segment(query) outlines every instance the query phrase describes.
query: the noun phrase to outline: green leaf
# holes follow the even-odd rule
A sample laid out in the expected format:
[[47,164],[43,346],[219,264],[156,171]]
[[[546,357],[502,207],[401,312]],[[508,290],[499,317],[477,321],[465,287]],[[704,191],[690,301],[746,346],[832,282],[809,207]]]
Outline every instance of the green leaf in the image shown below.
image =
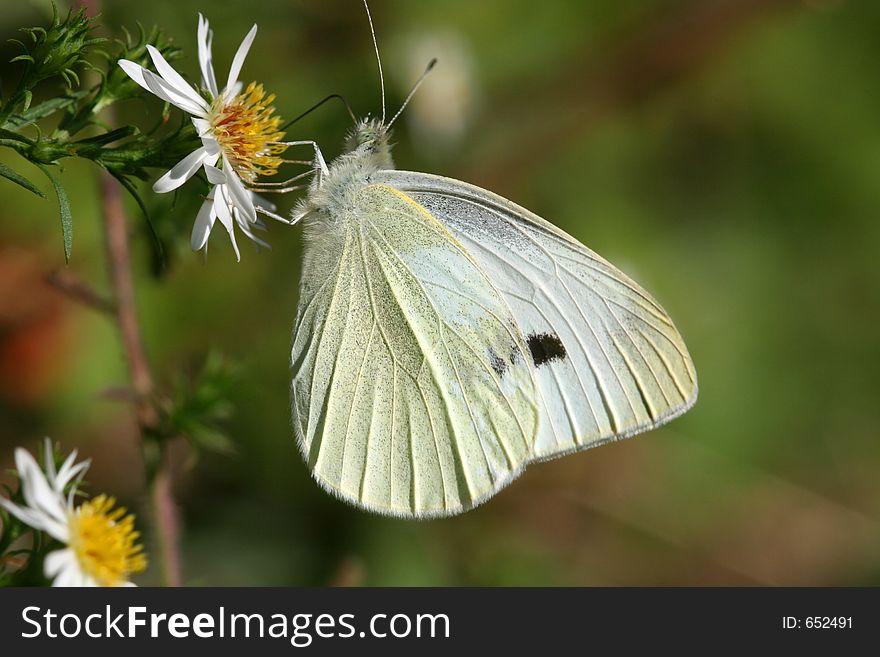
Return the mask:
[[28,138],[13,131],[7,130],[0,127],[0,138],[3,138],[5,140],[16,141],[28,145],[33,145],[34,141]]
[[155,228],[148,210],[133,184],[122,174],[112,169],[108,169],[109,173],[120,182],[121,185],[128,191],[139,207],[147,223],[149,231],[160,259],[164,264],[165,260],[165,253],[163,244]]
[[55,113],[72,105],[85,96],[89,92],[80,91],[72,94],[73,95],[57,98],[53,98],[34,106],[27,111],[16,115],[12,115],[7,121],[7,124],[15,128],[19,128],[47,117]]
[[236,443],[229,437],[220,431],[206,427],[197,425],[183,428],[189,429],[185,435],[196,445],[208,451],[221,454],[230,455],[236,453]]
[[37,195],[43,198],[46,198],[44,193],[26,178],[0,162],[0,175]]
[[72,215],[68,197],[59,180],[51,171],[48,167],[38,164],[39,167],[51,181],[58,199],[62,229],[64,249],[65,262],[69,262],[72,249]]
[[103,145],[112,143],[128,137],[137,135],[139,131],[135,126],[125,126],[102,134],[76,141],[75,145],[87,144],[90,145]]
[[187,380],[181,376],[176,379],[170,399],[163,406],[164,415],[160,424],[164,436],[186,436],[193,446],[212,452],[230,453],[235,451],[235,443],[220,428],[232,414],[233,408],[230,400],[233,396],[233,388],[237,379],[236,368],[232,367],[217,352],[210,352],[199,375]]

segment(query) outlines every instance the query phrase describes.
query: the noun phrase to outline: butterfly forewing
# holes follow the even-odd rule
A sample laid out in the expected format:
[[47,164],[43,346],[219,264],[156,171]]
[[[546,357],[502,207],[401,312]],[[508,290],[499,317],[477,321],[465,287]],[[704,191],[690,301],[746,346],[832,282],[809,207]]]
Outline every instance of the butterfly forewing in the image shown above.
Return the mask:
[[357,192],[350,216],[310,218],[301,281],[301,301],[294,334],[292,399],[294,427],[301,448],[316,478],[336,495],[372,510],[403,516],[447,515],[466,510],[496,492],[517,474],[530,457],[538,429],[537,394],[527,347],[507,304],[466,250],[426,209],[401,192],[385,185],[368,185]]
[[536,459],[548,458],[648,430],[686,411],[696,400],[696,375],[684,342],[663,308],[632,280],[561,230],[528,211],[496,195],[463,182],[422,173],[385,171],[373,175],[374,180],[404,191],[447,227],[480,265],[503,296],[517,322],[535,366],[535,379],[539,390],[540,426],[533,452]]

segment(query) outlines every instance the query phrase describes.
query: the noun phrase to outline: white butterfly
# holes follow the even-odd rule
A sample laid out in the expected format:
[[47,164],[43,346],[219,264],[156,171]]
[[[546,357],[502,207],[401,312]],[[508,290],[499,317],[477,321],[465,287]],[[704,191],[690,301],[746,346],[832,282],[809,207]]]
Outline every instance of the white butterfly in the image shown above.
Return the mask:
[[333,494],[357,506],[380,513],[411,518],[447,516],[469,510],[502,489],[529,464],[650,430],[690,409],[697,397],[696,373],[683,341],[664,309],[632,280],[560,229],[510,201],[467,183],[429,174],[393,170],[384,107],[382,120],[361,120],[351,135],[349,150],[327,166],[315,145],[319,170],[297,215],[306,226],[299,308],[294,328],[292,354],[292,406],[294,433],[316,481]]

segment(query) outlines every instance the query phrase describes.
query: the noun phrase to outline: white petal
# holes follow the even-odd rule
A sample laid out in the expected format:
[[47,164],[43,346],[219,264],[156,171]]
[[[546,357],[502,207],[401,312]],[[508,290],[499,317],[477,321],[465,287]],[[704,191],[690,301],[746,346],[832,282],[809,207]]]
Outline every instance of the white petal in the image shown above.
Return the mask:
[[198,51],[199,61],[203,79],[205,85],[215,98],[218,94],[218,89],[212,61],[212,39],[213,35],[209,28],[208,20],[199,13],[198,40]]
[[227,184],[234,204],[243,213],[246,220],[252,223],[256,220],[256,212],[252,198],[252,194],[244,186],[237,174],[231,166],[225,156],[223,159],[223,168],[227,175]]
[[15,449],[14,454],[16,469],[21,477],[25,477],[25,473],[31,474],[35,471],[44,476],[33,456],[26,450],[20,447]]
[[220,145],[216,140],[211,137],[207,136],[202,136],[202,142],[203,146],[208,153],[214,156],[214,161],[219,158],[221,153],[221,149]]
[[232,215],[235,222],[244,233],[249,237],[249,223],[243,218],[239,209],[233,204],[231,210]]
[[30,509],[35,515],[36,522],[31,525],[46,532],[62,541],[66,537],[67,511],[67,506],[63,497],[55,493],[44,480],[40,482],[34,482],[33,487],[29,490],[25,488],[24,493]]
[[251,240],[261,247],[271,250],[271,245],[267,242],[254,234],[253,232],[247,224],[239,221],[239,226],[244,234]]
[[60,521],[37,509],[18,506],[3,498],[0,498],[0,506],[23,523],[36,530],[45,532],[54,538],[63,542],[67,542],[69,538],[69,529],[65,521]]
[[231,232],[233,228],[233,219],[228,196],[228,191],[225,185],[218,185],[215,189],[214,209],[221,223],[227,230]]
[[53,578],[63,570],[71,566],[77,566],[76,557],[74,551],[69,548],[53,551],[46,556],[44,563],[44,573],[47,578]]
[[[74,450],[70,453],[62,464],[60,469],[56,472],[54,464],[54,452],[50,443],[47,441],[46,448],[50,451],[47,451],[46,464],[46,471],[47,479],[52,487],[59,491],[59,480],[63,477],[66,477],[69,470],[73,465],[78,451]],[[64,485],[62,483],[60,490],[63,490]]]
[[199,251],[206,245],[208,238],[216,217],[214,209],[213,189],[212,192],[202,205],[194,223],[191,236],[191,246],[193,251]]
[[81,571],[77,560],[74,558],[67,560],[61,564],[61,568],[58,572],[52,584],[53,587],[78,587],[84,585],[86,579]]
[[27,505],[33,508],[37,508],[37,503],[44,499],[47,495],[51,496],[52,484],[31,454],[23,448],[15,448],[15,459],[16,469],[21,479],[22,491]]
[[73,464],[77,455],[77,451],[73,450],[62,465],[53,484],[53,486],[57,493],[62,494],[64,490],[70,482],[83,475],[90,465],[91,461],[89,458],[78,464]]
[[226,196],[226,186],[218,186],[214,206],[218,218],[228,233],[236,255],[237,262],[240,262],[240,253],[235,238],[233,224],[234,221],[229,208],[229,202]]
[[67,517],[59,519],[47,514],[35,515],[35,521],[31,526],[48,534],[53,538],[66,544],[70,537],[70,533]]
[[69,527],[66,521],[55,521],[45,517],[43,530],[52,537],[63,543],[67,543],[70,538],[70,532]]
[[147,45],[147,49],[156,68],[161,77],[179,93],[200,107],[205,111],[209,110],[209,105],[205,99],[201,97],[198,93],[164,58],[160,51],[151,45]]
[[166,193],[175,190],[192,177],[202,165],[208,154],[204,148],[199,148],[188,155],[179,162],[170,170],[154,183],[153,190],[157,193]]
[[47,437],[44,440],[44,449],[45,471],[48,479],[52,484],[57,476],[54,459],[54,451],[51,439]]
[[56,488],[57,492],[62,493],[69,483],[73,482],[74,484],[70,493],[75,493],[78,484],[91,464],[91,460],[89,459],[73,466],[67,470],[60,474],[56,482]]
[[192,121],[197,130],[199,137],[203,137],[211,132],[211,125],[209,121],[205,119],[193,117]]
[[239,82],[235,82],[231,87],[227,87],[222,94],[225,102],[229,102],[236,96],[239,94],[243,87],[243,83]]
[[226,89],[229,90],[238,82],[238,77],[246,57],[257,32],[257,25],[255,24],[248,33],[243,40],[237,51],[230,68]]
[[251,226],[255,226],[259,227],[262,223],[259,219],[252,224],[242,218],[239,209],[234,207],[233,210],[233,214],[237,224],[244,234],[250,239],[259,245],[271,250],[271,246],[261,238],[257,237],[251,229]]
[[15,453],[16,467],[20,477],[23,496],[27,507],[40,514],[45,515],[54,520],[63,520],[66,516],[66,511],[62,496],[56,493],[30,453],[21,448],[16,448]]
[[31,527],[41,530],[43,529],[43,520],[41,515],[30,508],[19,506],[4,498],[0,497],[0,508],[4,509],[19,520]]
[[206,112],[201,105],[195,104],[177,91],[167,82],[157,75],[133,62],[123,59],[119,61],[120,67],[139,85],[162,99],[193,115],[201,117],[206,116]]
[[211,184],[218,185],[224,185],[228,181],[225,172],[214,166],[206,164],[205,169],[208,180]]

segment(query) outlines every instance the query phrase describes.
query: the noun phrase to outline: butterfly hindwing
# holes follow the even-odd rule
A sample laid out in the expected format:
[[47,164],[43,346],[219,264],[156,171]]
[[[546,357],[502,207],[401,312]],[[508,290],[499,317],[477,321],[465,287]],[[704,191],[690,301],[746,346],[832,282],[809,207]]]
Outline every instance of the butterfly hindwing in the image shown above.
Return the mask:
[[544,459],[645,431],[682,414],[695,402],[697,391],[696,373],[683,341],[664,309],[631,279],[558,228],[502,197],[459,181],[423,173],[383,171],[373,175],[372,180],[398,188],[413,198],[455,235],[503,295],[525,339],[535,366],[535,377],[539,391],[540,425],[533,458]]
[[351,217],[318,216],[309,219],[301,282],[301,299],[294,331],[292,400],[294,429],[304,455],[317,479],[338,496],[373,511],[410,517],[451,514],[466,510],[496,492],[518,473],[530,457],[538,426],[535,383],[526,345],[504,299],[459,242],[427,210],[405,194],[386,185],[368,185],[356,192]]

